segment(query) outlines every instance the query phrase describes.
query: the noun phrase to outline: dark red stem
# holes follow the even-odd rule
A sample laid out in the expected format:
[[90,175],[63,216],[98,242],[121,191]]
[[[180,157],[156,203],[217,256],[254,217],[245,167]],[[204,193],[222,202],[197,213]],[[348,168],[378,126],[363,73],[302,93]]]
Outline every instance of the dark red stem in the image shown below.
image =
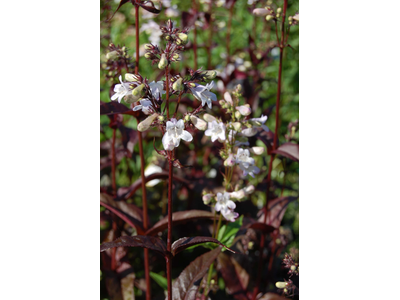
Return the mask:
[[168,300],[172,300],[172,288],[171,284],[172,280],[171,275],[171,271],[172,257],[170,254],[171,250],[172,238],[172,189],[173,167],[173,163],[172,161],[173,151],[170,151],[169,154],[170,158],[169,159],[169,169],[168,192],[168,226],[167,245],[167,249],[168,253],[166,257],[167,276],[168,290]]
[[116,195],[116,165],[115,148],[116,132],[116,128],[113,128],[112,142],[111,149],[112,163],[111,167],[112,177],[112,184],[113,194]]
[[[145,182],[144,178],[145,178],[144,172],[145,166],[145,162],[143,150],[143,141],[142,132],[138,131],[139,148],[139,152],[141,164],[141,173],[142,183],[141,181],[143,212],[143,228],[145,232],[147,231],[148,219],[148,212],[146,191]],[[149,250],[146,248],[144,248],[144,265],[145,269],[146,291],[146,300],[150,300],[151,298],[150,268],[149,263]],[[135,18],[136,40],[136,49],[135,70],[135,74],[138,74],[139,66],[139,6],[135,4]]]
[[[197,28],[195,23],[194,25],[194,31],[193,44],[194,62],[194,70],[197,70]],[[197,0],[193,0],[192,5],[193,3],[193,7],[194,13],[197,17]]]

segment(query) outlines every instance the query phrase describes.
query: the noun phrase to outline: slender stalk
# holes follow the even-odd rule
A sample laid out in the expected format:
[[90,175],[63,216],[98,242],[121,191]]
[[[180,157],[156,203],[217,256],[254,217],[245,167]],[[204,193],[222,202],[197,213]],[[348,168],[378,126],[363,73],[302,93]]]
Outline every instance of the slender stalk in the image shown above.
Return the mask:
[[174,114],[174,118],[176,118],[176,113],[177,115],[179,105],[181,100],[181,97],[183,93],[183,91],[181,91],[178,97],[178,100]]
[[[148,216],[147,197],[146,193],[144,169],[145,169],[145,162],[143,148],[143,140],[142,133],[138,130],[139,151],[141,166],[141,176],[142,180],[141,185],[142,192],[143,222],[143,227],[144,231],[147,231],[148,223]],[[146,300],[151,300],[151,286],[150,277],[149,254],[149,250],[146,248],[144,248],[144,266],[145,270],[146,290]],[[135,13],[136,45],[135,69],[135,73],[137,76],[139,69],[139,6],[135,4]]]
[[[195,24],[194,25],[194,31],[193,44],[194,62],[194,69],[197,70],[197,35],[197,28]],[[193,6],[194,14],[197,15],[197,0],[193,0],[192,2]]]
[[165,70],[166,84],[166,104],[167,116],[168,120],[170,118],[169,111],[169,76],[168,78],[169,72],[169,65],[167,65]]
[[112,142],[111,149],[111,156],[112,162],[111,166],[112,178],[112,184],[113,194],[116,195],[116,163],[115,150],[116,132],[116,128],[113,128]]
[[172,180],[173,172],[172,151],[169,152],[170,157],[169,162],[169,169],[168,190],[168,226],[167,245],[167,249],[168,253],[166,257],[167,276],[168,290],[168,300],[172,300],[172,288],[171,284],[172,280],[171,275],[171,269],[172,257],[170,254],[171,250],[172,238]]
[[209,24],[210,30],[209,38],[207,50],[207,69],[211,69],[211,49],[212,45],[213,29],[213,24],[212,9],[213,1],[210,1],[209,14],[210,12],[210,20]]
[[[285,18],[287,6],[287,0],[284,0],[284,4],[282,18],[281,30],[281,34],[280,39],[278,38],[277,23],[276,24],[276,34],[280,49],[279,67],[278,76],[278,85],[276,103],[276,115],[275,130],[273,144],[273,150],[276,150],[277,148],[279,129],[279,111],[280,105],[281,87],[282,83],[281,79],[282,75],[282,64],[283,54],[285,39],[284,29],[285,25]],[[260,255],[256,285],[253,294],[252,300],[256,299],[261,278],[261,270],[263,263],[263,259],[264,243],[265,237],[263,232],[260,244]],[[275,154],[271,154],[270,161],[267,178],[266,201],[264,213],[264,223],[266,224],[268,212],[268,203],[269,191],[271,180],[272,165]],[[271,265],[273,260],[270,260],[270,267]],[[275,244],[275,237],[274,242]]]

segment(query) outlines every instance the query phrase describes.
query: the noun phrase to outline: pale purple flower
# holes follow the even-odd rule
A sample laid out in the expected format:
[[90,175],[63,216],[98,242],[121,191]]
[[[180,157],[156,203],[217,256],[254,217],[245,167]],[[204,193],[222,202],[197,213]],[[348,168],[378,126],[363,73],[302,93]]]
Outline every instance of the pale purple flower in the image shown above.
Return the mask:
[[152,107],[151,103],[152,104],[150,100],[144,99],[143,99],[139,101],[141,103],[133,108],[133,112],[134,111],[142,110],[144,114],[148,115],[151,114]]
[[225,126],[222,122],[218,123],[217,121],[213,120],[213,121],[208,123],[208,128],[205,132],[206,137],[207,136],[211,136],[211,141],[213,142],[218,139],[224,141],[226,137],[225,136],[226,127]]
[[211,110],[212,106],[211,100],[212,101],[216,101],[217,99],[216,95],[210,91],[213,87],[215,82],[211,82],[205,86],[200,85],[195,83],[195,87],[190,87],[190,89],[192,93],[197,99],[202,101],[202,106],[203,106],[207,103],[208,106]]
[[122,77],[120,74],[119,79],[121,83],[122,84],[116,84],[114,88],[114,90],[115,94],[111,97],[111,100],[116,100],[117,98],[119,103],[120,103],[123,97],[127,95],[132,91],[129,83],[126,83],[122,81]]
[[259,118],[255,118],[249,119],[249,122],[254,126],[252,127],[257,128],[259,127],[264,129],[264,130],[268,132],[269,130],[269,128],[265,125],[264,125],[268,118],[268,116],[265,116],[263,115]]
[[247,167],[254,164],[254,159],[250,157],[250,153],[248,149],[245,149],[239,148],[236,155],[236,163],[241,164],[242,164]]
[[174,148],[179,146],[180,142],[181,139],[189,142],[193,140],[192,136],[188,131],[184,130],[185,126],[184,125],[184,121],[182,120],[177,121],[174,117],[171,121],[167,121],[166,126],[166,131],[162,139],[162,142],[165,150],[173,150]]
[[225,194],[219,193],[217,193],[217,202],[215,206],[215,210],[217,211],[221,211],[221,213],[223,213],[230,209],[232,209],[232,210],[236,208],[236,204],[231,200],[229,200],[230,198],[230,194],[226,192],[223,193]]
[[167,92],[163,90],[164,84],[163,86],[163,81],[157,81],[159,82],[152,81],[154,82],[149,83],[149,85],[151,92],[153,96],[153,97],[158,98],[160,97],[160,99],[162,95],[166,93]]
[[235,220],[239,215],[238,213],[233,211],[234,210],[229,209],[223,212],[221,212],[222,214],[225,218],[227,220],[231,222],[235,222]]
[[251,113],[251,109],[249,105],[247,103],[246,105],[238,106],[236,108],[240,113],[241,115],[246,116],[250,115]]

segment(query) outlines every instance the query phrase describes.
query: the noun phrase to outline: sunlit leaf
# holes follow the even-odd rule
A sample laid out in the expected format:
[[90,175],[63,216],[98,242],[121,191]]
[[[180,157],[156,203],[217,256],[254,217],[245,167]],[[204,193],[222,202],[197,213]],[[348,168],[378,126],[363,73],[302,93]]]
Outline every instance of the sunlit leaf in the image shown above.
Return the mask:
[[236,252],[226,246],[222,243],[217,240],[217,239],[209,237],[195,236],[197,237],[187,237],[181,238],[174,242],[171,247],[171,251],[173,255],[175,255],[180,252],[188,248],[189,247],[196,245],[207,243],[209,242],[219,244],[219,245],[224,247],[228,250],[234,253]]
[[168,288],[167,278],[164,277],[156,273],[152,272],[150,272],[150,275],[153,280],[162,288],[164,289],[162,290],[167,290]]

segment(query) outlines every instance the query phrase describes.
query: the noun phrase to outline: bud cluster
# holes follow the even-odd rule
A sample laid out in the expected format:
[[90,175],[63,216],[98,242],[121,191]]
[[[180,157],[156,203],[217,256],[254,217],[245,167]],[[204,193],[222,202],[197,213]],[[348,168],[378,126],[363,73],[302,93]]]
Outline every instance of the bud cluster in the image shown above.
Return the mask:
[[120,46],[116,46],[111,42],[108,47],[108,51],[106,57],[107,61],[102,64],[102,68],[107,71],[106,78],[112,78],[122,73],[122,68],[134,68],[134,64],[131,60],[131,58],[128,54],[128,50],[125,46],[121,47]]
[[299,275],[299,264],[295,262],[293,258],[290,254],[286,253],[283,260],[284,268],[289,269],[288,273],[290,279],[293,275]]
[[294,290],[297,287],[293,284],[292,280],[289,279],[287,282],[286,280],[283,282],[276,282],[275,285],[278,289],[282,289],[284,294],[287,296],[291,296],[290,295]]

